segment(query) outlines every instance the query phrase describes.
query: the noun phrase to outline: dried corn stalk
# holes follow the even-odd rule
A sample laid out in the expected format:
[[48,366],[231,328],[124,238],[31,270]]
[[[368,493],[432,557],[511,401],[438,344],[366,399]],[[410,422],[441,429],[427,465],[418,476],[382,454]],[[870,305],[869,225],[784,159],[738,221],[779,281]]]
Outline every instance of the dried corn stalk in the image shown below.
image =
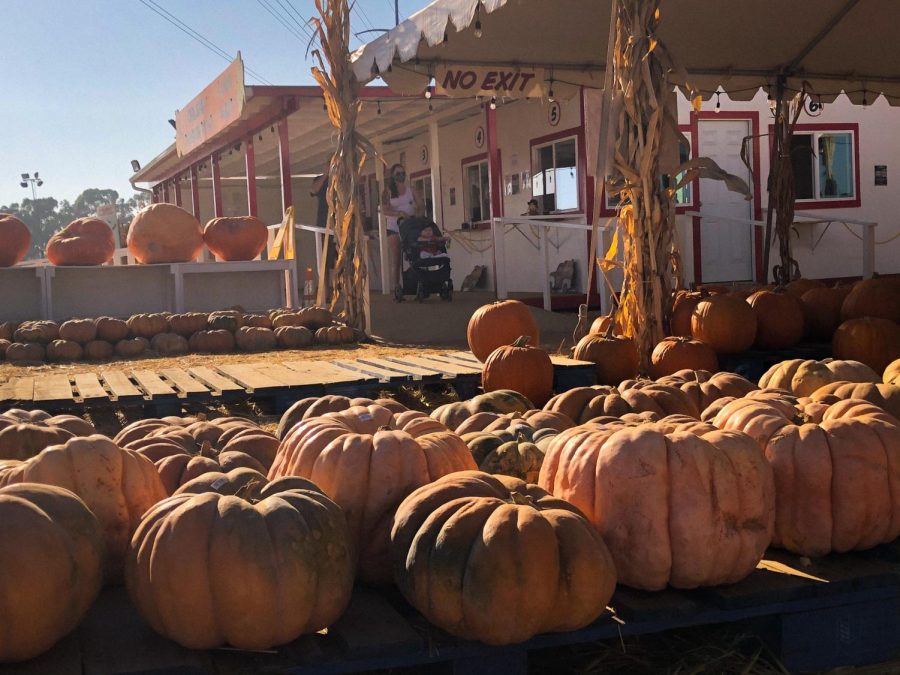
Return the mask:
[[676,242],[675,211],[672,196],[661,186],[659,159],[664,128],[671,114],[671,88],[660,55],[662,47],[654,36],[660,18],[659,7],[661,0],[620,0],[616,5],[615,45],[613,63],[613,108],[618,117],[611,119],[615,140],[613,169],[608,188],[610,194],[618,193],[621,205],[619,226],[621,231],[624,262],[624,278],[621,296],[616,312],[616,320],[623,332],[636,340],[642,356],[642,364],[646,369],[653,346],[665,336],[665,320],[671,311],[671,295],[678,251]]
[[[337,246],[337,257],[331,281],[331,307],[350,327],[366,331],[367,275],[367,243],[360,215],[357,186],[362,167],[368,154],[375,154],[371,144],[355,130],[361,106],[359,98],[360,83],[355,77],[350,61],[350,12],[347,0],[315,0],[320,19],[313,19],[321,50],[312,51],[319,65],[312,68],[312,74],[322,89],[329,118],[336,129],[335,150],[329,165],[329,183],[327,197],[329,212],[325,238],[325,252],[333,235]],[[320,271],[318,303],[325,304],[326,283],[324,264]]]

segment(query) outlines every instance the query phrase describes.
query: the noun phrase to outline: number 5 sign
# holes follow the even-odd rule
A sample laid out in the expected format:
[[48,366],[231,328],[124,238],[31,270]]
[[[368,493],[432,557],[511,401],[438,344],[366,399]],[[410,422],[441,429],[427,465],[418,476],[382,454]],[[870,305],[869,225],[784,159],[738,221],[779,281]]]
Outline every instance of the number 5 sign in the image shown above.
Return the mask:
[[560,105],[558,101],[553,101],[548,103],[548,121],[550,125],[555,127],[559,124],[561,117],[561,110]]

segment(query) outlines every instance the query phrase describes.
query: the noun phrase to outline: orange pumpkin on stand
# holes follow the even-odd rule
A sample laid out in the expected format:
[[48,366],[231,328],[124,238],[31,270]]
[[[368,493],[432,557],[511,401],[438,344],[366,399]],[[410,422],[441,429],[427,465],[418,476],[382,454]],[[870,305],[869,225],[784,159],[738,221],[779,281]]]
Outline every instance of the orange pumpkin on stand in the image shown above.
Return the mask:
[[24,259],[31,245],[32,241],[30,230],[20,219],[10,214],[0,213],[0,267],[11,267]]
[[164,203],[158,203],[147,206],[135,215],[128,230],[127,245],[129,250],[138,262],[145,264],[188,262],[196,259],[203,247],[203,238],[200,224],[195,217],[180,207]]
[[255,259],[266,247],[268,232],[266,225],[260,220],[253,216],[240,216],[236,217],[223,217],[215,218],[209,221],[203,231],[203,241],[212,253],[222,260],[227,261],[246,261]]
[[111,260],[115,252],[115,240],[111,227],[105,222],[92,216],[74,220],[61,230],[51,236],[46,247],[46,257],[54,266],[89,266],[102,265]]

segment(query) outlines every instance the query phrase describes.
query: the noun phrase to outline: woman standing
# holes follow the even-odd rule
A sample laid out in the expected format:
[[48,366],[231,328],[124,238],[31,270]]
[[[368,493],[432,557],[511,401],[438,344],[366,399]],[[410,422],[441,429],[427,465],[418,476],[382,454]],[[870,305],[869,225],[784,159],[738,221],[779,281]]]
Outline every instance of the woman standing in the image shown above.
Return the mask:
[[408,183],[406,172],[402,164],[398,163],[393,165],[390,169],[381,201],[382,212],[385,216],[388,239],[390,282],[395,291],[395,299],[402,300],[403,295],[402,288],[399,223],[405,218],[423,214],[424,210],[418,197]]

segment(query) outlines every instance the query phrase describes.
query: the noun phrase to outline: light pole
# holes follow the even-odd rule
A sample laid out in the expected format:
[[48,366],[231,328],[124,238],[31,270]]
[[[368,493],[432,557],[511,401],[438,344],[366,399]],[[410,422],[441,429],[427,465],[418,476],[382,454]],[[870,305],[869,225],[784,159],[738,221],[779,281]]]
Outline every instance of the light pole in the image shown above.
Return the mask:
[[36,186],[39,187],[43,185],[43,181],[39,176],[39,172],[35,171],[32,178],[29,173],[21,173],[21,179],[20,186],[27,189],[30,182],[33,198],[33,200],[36,200]]

